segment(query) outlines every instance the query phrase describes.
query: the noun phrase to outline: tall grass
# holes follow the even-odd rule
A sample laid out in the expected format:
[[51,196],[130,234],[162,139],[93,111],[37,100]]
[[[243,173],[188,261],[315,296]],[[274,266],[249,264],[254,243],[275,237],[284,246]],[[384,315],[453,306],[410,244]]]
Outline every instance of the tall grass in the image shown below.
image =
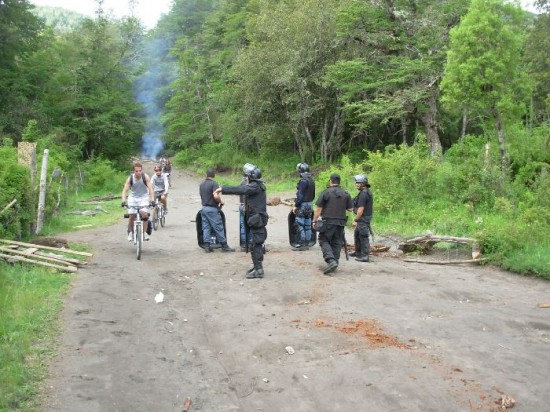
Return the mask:
[[70,283],[71,276],[46,269],[18,265],[9,265],[0,260],[0,411],[33,410],[37,407],[39,384],[46,374],[48,360],[55,351],[55,344],[58,331],[58,315],[64,297]]

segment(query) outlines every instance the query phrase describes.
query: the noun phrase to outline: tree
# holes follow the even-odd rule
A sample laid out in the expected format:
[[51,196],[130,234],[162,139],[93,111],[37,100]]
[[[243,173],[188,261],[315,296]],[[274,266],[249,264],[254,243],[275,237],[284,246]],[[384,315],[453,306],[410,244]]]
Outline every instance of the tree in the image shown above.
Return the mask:
[[[326,80],[342,91],[340,98],[344,103],[344,109],[348,117],[358,130],[380,137],[389,134],[400,134],[404,144],[416,122],[422,122],[433,155],[442,152],[437,113],[439,91],[438,87],[443,71],[445,52],[449,30],[458,23],[460,17],[466,10],[466,1],[456,0],[448,2],[434,1],[387,1],[381,2],[353,2],[339,13],[339,39],[348,46],[350,58],[339,60],[335,65],[328,67]],[[393,142],[387,138],[383,139],[386,144]]]
[[532,121],[542,122],[546,122],[550,121],[550,72],[549,68],[550,62],[550,1],[543,2],[539,0],[539,6],[543,12],[535,17],[532,28],[527,39],[526,44],[525,58],[529,65],[529,70],[530,77],[533,81],[533,86]]
[[27,113],[30,104],[25,94],[25,90],[27,82],[21,71],[25,66],[26,59],[38,47],[40,38],[39,34],[43,26],[41,22],[32,12],[33,6],[26,0],[1,0],[0,5],[0,132],[11,134],[20,134],[26,124],[26,120],[20,113]]
[[133,83],[132,60],[136,58],[136,32],[142,29],[134,18],[121,23],[111,22],[104,17],[100,7],[96,20],[86,19],[78,30],[65,35],[57,46],[55,57],[61,61],[62,65],[52,76],[47,86],[50,91],[48,98],[53,109],[51,113],[51,126],[62,130],[60,137],[61,141],[77,153],[79,158],[90,159],[99,156],[114,160],[120,159],[139,149],[139,144],[143,129],[140,107],[134,100]]
[[249,19],[247,26],[247,46],[239,55],[232,69],[232,87],[230,95],[233,100],[233,106],[241,125],[241,135],[253,136],[258,146],[277,151],[294,146],[302,159],[313,159],[332,160],[341,153],[344,134],[344,120],[337,98],[337,90],[331,85],[323,84],[322,77],[326,65],[337,60],[340,49],[335,41],[335,18],[340,2],[333,0],[303,0],[305,1],[261,2],[257,13]]
[[494,120],[498,138],[501,161],[501,169],[503,173],[508,167],[509,162],[506,149],[506,137],[505,124],[507,119],[517,113],[525,99],[525,86],[529,83],[520,64],[522,41],[522,31],[525,14],[519,7],[498,0],[472,0],[470,8],[459,25],[450,31],[450,45],[446,70],[441,86],[445,101],[450,105],[466,110],[489,115]]

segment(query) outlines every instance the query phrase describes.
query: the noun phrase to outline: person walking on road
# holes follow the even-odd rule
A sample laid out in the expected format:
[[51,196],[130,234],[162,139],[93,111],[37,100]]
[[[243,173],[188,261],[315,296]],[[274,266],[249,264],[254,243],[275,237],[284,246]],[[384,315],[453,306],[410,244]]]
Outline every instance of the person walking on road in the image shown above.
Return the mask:
[[349,193],[340,187],[340,175],[334,173],[330,175],[330,186],[320,194],[316,202],[316,207],[313,219],[313,227],[319,234],[319,242],[322,250],[323,258],[327,264],[322,273],[329,275],[334,272],[338,267],[341,249],[343,244],[345,226],[347,221],[346,211],[352,211],[353,205],[352,199]]
[[232,195],[244,195],[246,234],[248,244],[252,259],[253,267],[247,271],[246,276],[248,279],[264,277],[263,261],[264,253],[264,243],[267,237],[267,232],[266,228],[269,217],[267,213],[266,204],[267,197],[265,184],[261,179],[261,170],[256,166],[247,162],[243,168],[243,173],[247,180],[247,184],[236,186],[222,186],[215,192]]
[[293,245],[292,251],[303,251],[308,250],[312,237],[312,227],[313,205],[313,201],[315,197],[315,184],[308,164],[304,162],[297,164],[297,171],[300,176],[300,180],[297,185],[296,199],[293,211],[295,215],[295,223],[297,227],[299,236],[297,243]]
[[373,197],[370,191],[370,185],[366,176],[362,174],[354,176],[356,187],[359,192],[353,200],[353,212],[355,216],[353,223],[354,228],[354,236],[355,252],[351,254],[355,256],[355,260],[361,262],[369,262],[369,256],[370,250],[369,237],[370,227],[373,211]]
[[206,172],[206,177],[199,187],[199,191],[201,198],[202,207],[201,212],[203,239],[204,250],[208,253],[213,252],[213,245],[211,240],[212,232],[214,230],[216,242],[221,244],[221,248],[222,252],[233,252],[236,250],[229,247],[227,241],[223,224],[220,212],[223,202],[221,196],[216,191],[219,187],[218,183],[214,180],[215,174],[214,169],[210,168]]
[[[148,206],[154,206],[154,191],[151,179],[146,173],[143,173],[141,163],[134,163],[133,168],[133,173],[127,178],[123,188],[121,196],[122,202],[122,207],[128,207],[129,220],[128,223],[128,241],[133,241],[133,229],[138,207],[140,208],[139,212],[144,222],[144,239],[148,240],[151,233],[152,226],[148,220],[149,214],[149,210]],[[127,194],[129,190],[129,195],[127,200]]]

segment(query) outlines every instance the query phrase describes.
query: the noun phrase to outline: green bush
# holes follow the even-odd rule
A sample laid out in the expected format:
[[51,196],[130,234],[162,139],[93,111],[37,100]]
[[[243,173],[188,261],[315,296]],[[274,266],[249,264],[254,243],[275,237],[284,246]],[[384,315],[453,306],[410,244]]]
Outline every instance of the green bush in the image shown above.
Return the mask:
[[121,192],[125,180],[129,173],[123,172],[116,170],[110,161],[102,159],[95,159],[97,160],[86,162],[81,164],[81,168],[84,178],[84,190],[87,192],[117,193]]
[[25,237],[30,234],[34,211],[36,210],[33,206],[32,190],[29,190],[30,186],[30,173],[29,169],[18,164],[17,159],[17,148],[0,147],[0,156],[3,160],[0,164],[0,211],[14,199],[18,200],[15,204],[0,215],[0,237],[13,239]]

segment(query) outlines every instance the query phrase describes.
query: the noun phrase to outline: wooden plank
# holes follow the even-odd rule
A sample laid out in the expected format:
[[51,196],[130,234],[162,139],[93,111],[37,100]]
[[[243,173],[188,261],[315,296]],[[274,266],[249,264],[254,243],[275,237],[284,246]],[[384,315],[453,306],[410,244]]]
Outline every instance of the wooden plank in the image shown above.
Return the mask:
[[21,256],[27,256],[32,260],[34,261],[34,259],[30,258],[31,255],[37,257],[35,258],[53,262],[58,263],[66,264],[72,266],[76,266],[76,264],[72,262],[69,262],[52,257],[40,255],[33,254],[29,254],[28,251],[23,251],[2,247],[0,245],[0,251]]
[[77,251],[70,249],[39,245],[29,243],[21,242],[5,239],[0,239],[0,242],[22,246],[31,247],[37,247],[40,249],[52,250],[59,251],[65,253],[73,254],[91,257],[94,254],[86,252],[78,251]]
[[36,265],[54,268],[62,271],[74,273],[78,269],[74,266],[62,266],[44,262],[37,261],[25,258],[20,256],[8,255],[0,253],[0,257],[8,261],[16,261],[20,262],[29,263]]
[[67,257],[51,253],[47,253],[39,251],[35,251],[34,255],[39,256],[49,257],[57,260],[60,261],[72,263],[78,265],[86,265],[87,263],[86,261],[82,261],[77,259]]
[[[28,255],[32,254],[38,250],[39,249],[35,247],[33,248],[28,248],[21,252],[23,252],[23,253]],[[0,249],[4,249],[4,248],[0,246]]]
[[542,303],[537,306],[540,308],[550,308],[550,302],[548,303]]

